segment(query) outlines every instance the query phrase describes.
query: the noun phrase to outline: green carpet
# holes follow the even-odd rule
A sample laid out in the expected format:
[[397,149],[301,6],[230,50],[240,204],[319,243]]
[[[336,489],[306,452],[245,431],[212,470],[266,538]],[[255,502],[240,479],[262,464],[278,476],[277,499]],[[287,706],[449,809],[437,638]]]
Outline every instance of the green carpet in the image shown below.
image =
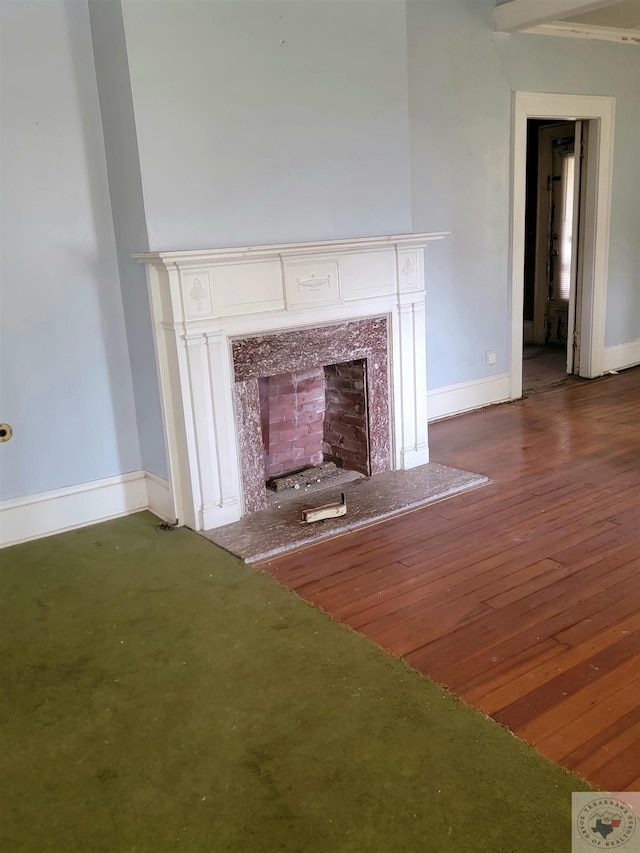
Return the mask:
[[441,853],[554,853],[570,849],[570,791],[590,790],[576,778],[539,756],[534,750],[344,626],[339,625],[285,589],[188,530],[159,532],[154,517],[144,513],[2,551],[1,670],[0,849],[10,851],[138,851],[293,851],[327,853],[342,851],[437,851]]

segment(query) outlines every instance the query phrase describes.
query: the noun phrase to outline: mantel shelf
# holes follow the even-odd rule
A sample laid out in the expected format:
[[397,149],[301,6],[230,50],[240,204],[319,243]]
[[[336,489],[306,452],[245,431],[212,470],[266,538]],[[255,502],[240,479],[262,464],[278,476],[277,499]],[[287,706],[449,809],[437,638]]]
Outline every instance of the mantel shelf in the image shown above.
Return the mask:
[[216,248],[196,250],[148,252],[134,254],[133,258],[143,263],[151,263],[158,262],[164,265],[213,264],[248,258],[261,259],[278,258],[282,256],[358,252],[385,249],[395,246],[399,248],[443,239],[452,233],[447,231],[438,231],[347,239],[294,243],[272,244],[242,247]]

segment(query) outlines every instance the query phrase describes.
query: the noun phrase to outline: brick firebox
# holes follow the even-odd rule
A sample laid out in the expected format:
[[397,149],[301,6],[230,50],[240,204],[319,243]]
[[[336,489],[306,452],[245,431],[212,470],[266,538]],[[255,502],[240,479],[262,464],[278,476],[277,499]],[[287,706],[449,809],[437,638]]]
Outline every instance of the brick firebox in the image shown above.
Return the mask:
[[368,425],[366,391],[366,360],[360,359],[338,364],[319,366],[258,379],[265,474],[266,479],[326,461],[334,461],[338,466],[354,470],[366,475],[370,473],[368,445]]

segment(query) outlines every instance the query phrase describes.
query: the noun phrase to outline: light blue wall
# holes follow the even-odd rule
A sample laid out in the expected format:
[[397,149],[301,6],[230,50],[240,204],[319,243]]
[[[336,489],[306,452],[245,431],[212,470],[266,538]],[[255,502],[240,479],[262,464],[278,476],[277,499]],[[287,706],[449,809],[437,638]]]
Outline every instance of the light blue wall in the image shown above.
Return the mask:
[[607,310],[605,345],[610,346],[640,338],[640,47],[610,43],[521,34],[497,39],[498,53],[511,87],[515,90],[521,90],[613,96],[616,102]]
[[[1,498],[14,498],[140,469],[166,473],[147,302],[141,270],[129,260],[133,250],[195,248],[450,229],[453,237],[427,247],[429,382],[431,389],[508,370],[509,174],[512,90],[613,95],[617,99],[606,343],[612,345],[640,338],[639,221],[640,55],[636,47],[493,32],[492,0],[382,0],[305,0],[300,2],[224,0],[142,2],[125,0],[122,23],[117,2],[91,2],[95,65],[88,8],[81,0],[0,3],[3,20],[1,418],[14,426],[15,438],[0,448]],[[483,367],[487,348],[498,352],[496,367]]]
[[150,245],[152,249],[186,249],[383,234],[410,230],[410,220],[405,6],[403,2],[358,0],[287,2],[189,2],[143,3],[125,0],[123,6]]
[[[640,170],[638,152],[640,136],[640,52],[633,46],[523,34],[511,35],[494,33],[492,0],[410,0],[407,9],[411,146],[412,221],[414,231],[451,229],[452,238],[429,248],[428,339],[429,388],[435,388],[479,378],[508,370],[510,309],[508,284],[511,132],[511,94],[514,90],[603,95],[616,97],[615,151],[606,332],[607,346],[640,338],[640,251],[639,228]],[[484,367],[484,352],[495,349],[499,358],[493,368]]]
[[143,469],[162,477],[167,477],[167,469],[160,400],[144,266],[131,258],[134,253],[147,251],[149,247],[140,173],[140,166],[121,6],[118,2],[90,0],[89,5],[96,73],[102,119],[117,256],[128,344],[130,355]]
[[1,419],[13,425],[14,438],[0,447],[0,485],[2,499],[16,498],[140,469],[140,456],[108,193],[104,151],[86,4],[75,2],[4,2],[0,4],[2,19],[2,192]]

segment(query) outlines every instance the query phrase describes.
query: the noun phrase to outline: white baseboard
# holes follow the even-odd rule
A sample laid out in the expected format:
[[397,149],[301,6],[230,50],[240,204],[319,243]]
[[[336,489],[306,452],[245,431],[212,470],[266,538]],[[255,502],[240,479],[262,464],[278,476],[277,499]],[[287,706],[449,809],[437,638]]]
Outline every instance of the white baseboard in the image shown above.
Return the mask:
[[147,509],[167,521],[175,520],[168,481],[142,471],[130,473],[0,503],[0,547],[16,544],[126,515]]
[[633,341],[615,346],[605,347],[603,354],[603,372],[606,373],[612,370],[619,370],[640,364],[640,338]]
[[509,372],[435,389],[428,392],[428,418],[430,422],[447,417],[505,401],[510,399],[510,375]]
[[99,480],[53,491],[38,494],[0,504],[0,546],[19,543],[124,515],[144,509],[148,506],[146,481],[144,472],[138,471],[132,473]]
[[147,471],[145,475],[146,479],[148,504],[148,509],[156,515],[164,520],[171,522],[175,522],[176,518],[169,482]]

